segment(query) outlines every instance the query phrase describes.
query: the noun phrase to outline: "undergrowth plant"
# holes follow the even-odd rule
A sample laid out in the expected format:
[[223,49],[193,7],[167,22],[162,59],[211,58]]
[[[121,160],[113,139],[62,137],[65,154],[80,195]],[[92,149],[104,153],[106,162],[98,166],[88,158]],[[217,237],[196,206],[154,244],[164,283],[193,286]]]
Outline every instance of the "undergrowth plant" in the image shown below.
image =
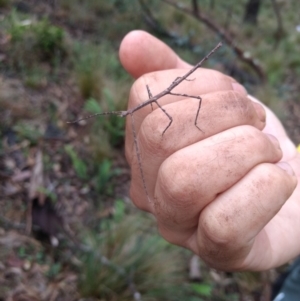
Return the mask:
[[120,174],[120,172],[118,168],[113,168],[112,165],[112,161],[108,159],[104,159],[97,167],[95,179],[94,178],[95,183],[94,185],[96,191],[98,195],[102,196],[104,195],[109,196],[113,196],[113,191],[114,187],[112,181],[111,181],[113,177]]
[[85,162],[81,159],[71,145],[66,145],[64,148],[65,151],[71,159],[72,165],[78,177],[83,180],[87,179],[87,166]]
[[30,87],[28,88],[36,89],[36,90],[44,88],[47,84],[48,80],[47,79],[47,73],[44,69],[37,65],[30,68],[23,70],[23,74],[24,82],[25,86]]
[[[95,161],[88,169],[88,161],[81,159],[79,155],[71,145],[65,145],[64,149],[66,153],[69,157],[72,165],[77,177],[84,182],[89,181],[89,185],[94,189],[97,194],[102,197],[105,196],[113,197],[114,185],[111,179],[115,176],[120,174],[120,169],[113,167],[111,159],[105,158],[99,162]],[[100,204],[96,204],[97,207]]]
[[[128,90],[131,81],[129,76],[122,67],[119,61],[117,50],[105,41],[98,45],[87,43],[74,43],[73,48],[73,55],[72,57],[74,73],[81,96],[86,100],[90,98],[94,98],[99,101],[103,96],[104,89],[117,89],[118,92],[123,91],[124,84]],[[127,95],[121,93],[116,98],[115,103]]]
[[20,121],[14,125],[12,129],[15,131],[20,139],[26,139],[31,143],[29,144],[35,145],[37,144],[39,140],[42,136],[43,135],[41,130],[37,125],[22,121]]
[[8,44],[9,61],[12,68],[16,68],[18,71],[33,67],[34,66],[43,62],[53,65],[58,59],[61,60],[65,57],[68,47],[65,40],[65,33],[63,29],[55,25],[52,25],[47,19],[37,20],[30,16],[18,13],[16,11],[12,11],[10,15],[7,17],[5,26],[7,33],[11,38],[9,46]]
[[64,43],[64,36],[65,34],[63,29],[57,26],[53,25],[46,19],[43,20],[34,25],[33,30],[36,38],[36,42],[35,47],[40,56],[42,60],[53,62],[55,58],[62,57],[65,53],[66,49],[66,45]]
[[99,47],[88,44],[81,44],[75,43],[73,53],[73,62],[75,74],[80,94],[85,99],[93,98],[100,99],[102,94],[103,84],[103,77],[101,67],[100,56],[101,52]]
[[4,8],[8,6],[9,6],[10,2],[10,0],[0,0],[0,8]]
[[[140,28],[144,25],[138,13],[139,7],[136,0],[112,0],[108,1],[104,0],[89,0],[85,1],[77,0],[62,0],[57,2],[57,6],[59,6],[62,11],[66,13],[69,17],[66,22],[73,27],[79,28],[89,35],[95,35],[97,36],[96,40],[102,40],[102,36],[109,37],[110,42],[114,42],[124,36],[127,32],[136,28]],[[106,34],[103,34],[104,30]]]

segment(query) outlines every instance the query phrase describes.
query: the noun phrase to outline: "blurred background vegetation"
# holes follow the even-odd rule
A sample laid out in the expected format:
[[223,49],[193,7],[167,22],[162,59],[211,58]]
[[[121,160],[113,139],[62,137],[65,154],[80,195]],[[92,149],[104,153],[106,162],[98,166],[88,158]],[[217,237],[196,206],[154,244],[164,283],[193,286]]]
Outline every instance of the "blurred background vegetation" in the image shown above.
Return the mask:
[[215,68],[236,78],[253,94],[270,106],[281,118],[295,143],[300,143],[299,109],[300,43],[300,2],[288,0],[201,1],[153,0],[73,0],[29,1],[0,0],[0,233],[0,300],[185,300],[190,301],[213,300],[270,300],[270,289],[275,278],[281,273],[281,269],[260,273],[223,273],[212,270],[186,250],[170,245],[160,238],[151,217],[138,211],[131,205],[128,195],[130,175],[123,151],[124,133],[124,119],[114,116],[96,118],[70,125],[65,122],[93,113],[125,109],[128,95],[133,79],[123,70],[118,59],[118,48],[123,37],[131,30],[144,29],[166,42],[183,58],[194,65],[221,40],[226,44],[207,62],[206,67]]

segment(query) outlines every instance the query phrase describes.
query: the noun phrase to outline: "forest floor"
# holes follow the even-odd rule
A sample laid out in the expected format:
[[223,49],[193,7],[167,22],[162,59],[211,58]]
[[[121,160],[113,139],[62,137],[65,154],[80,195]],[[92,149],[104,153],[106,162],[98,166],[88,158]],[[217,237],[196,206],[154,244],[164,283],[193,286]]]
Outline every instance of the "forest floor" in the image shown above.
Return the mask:
[[[117,55],[118,47],[123,36],[132,29],[141,28],[163,37],[169,32],[159,30],[151,18],[145,18],[146,7],[136,10],[139,1],[124,2],[114,1],[60,1],[1,1],[0,2],[0,228],[0,301],[58,300],[185,300],[189,301],[214,300],[269,301],[273,282],[285,271],[285,267],[261,273],[223,273],[209,268],[189,252],[168,244],[157,233],[154,219],[132,207],[129,197],[130,171],[124,156],[124,120],[117,117],[99,118],[71,125],[66,122],[90,113],[124,109],[132,80],[121,67]],[[268,83],[262,86],[254,73],[235,61],[228,47],[221,55],[221,60],[208,63],[212,66],[235,76],[255,95],[263,100],[279,114],[288,133],[296,145],[300,144],[300,122],[299,81],[300,69],[299,50],[295,40],[289,37],[281,42],[282,47],[274,55],[273,60],[265,58]],[[190,37],[180,36],[187,28],[200,25],[184,19],[181,13],[163,6],[162,15],[176,36],[165,38],[184,58],[190,57],[191,64],[209,50],[217,38],[211,39],[212,33],[203,35],[203,41],[213,40],[200,49],[193,33]],[[281,61],[282,53],[294,43],[295,47],[279,71],[275,68]],[[250,45],[254,48],[260,37],[251,39],[256,29],[245,28]],[[266,6],[262,12],[267,17],[270,8]],[[162,5],[157,1],[153,1],[155,7]]]

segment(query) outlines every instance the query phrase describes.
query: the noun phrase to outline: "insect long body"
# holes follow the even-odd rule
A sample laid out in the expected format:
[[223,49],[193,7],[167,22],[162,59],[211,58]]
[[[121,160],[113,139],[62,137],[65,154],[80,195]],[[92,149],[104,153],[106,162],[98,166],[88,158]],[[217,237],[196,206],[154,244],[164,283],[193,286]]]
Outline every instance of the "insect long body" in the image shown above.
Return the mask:
[[150,104],[153,110],[153,103],[155,103],[169,119],[169,122],[165,129],[162,132],[162,137],[171,125],[172,125],[173,119],[163,107],[158,102],[159,99],[167,95],[171,95],[198,99],[199,101],[194,123],[194,124],[199,130],[203,132],[197,123],[201,107],[202,101],[201,96],[192,95],[176,93],[172,92],[175,87],[176,87],[184,81],[187,80],[189,81],[188,77],[201,67],[204,62],[216,51],[222,46],[221,42],[216,46],[200,61],[197,64],[181,77],[177,77],[167,88],[156,95],[152,96],[152,94],[148,85],[146,87],[148,94],[149,99],[132,108],[125,111],[115,111],[99,113],[87,116],[67,123],[76,123],[80,121],[89,119],[97,116],[106,115],[116,115],[121,117],[125,117],[129,115],[131,116],[132,131],[134,139],[134,143],[138,161],[139,168],[141,175],[143,185],[148,201],[151,202],[147,188],[145,178],[143,171],[140,149],[138,143],[137,136],[134,124],[134,113]]

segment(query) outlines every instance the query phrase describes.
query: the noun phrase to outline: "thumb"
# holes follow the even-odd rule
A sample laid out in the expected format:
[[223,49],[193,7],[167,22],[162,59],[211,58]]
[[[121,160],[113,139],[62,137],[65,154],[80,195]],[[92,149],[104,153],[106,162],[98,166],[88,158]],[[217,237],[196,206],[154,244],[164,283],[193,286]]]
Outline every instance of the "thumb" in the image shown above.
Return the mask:
[[119,56],[122,64],[126,71],[131,74],[135,79],[146,73],[162,70],[178,68],[188,68],[191,66],[180,59],[177,55],[171,48],[161,41],[143,30],[135,30],[126,35],[120,45]]

